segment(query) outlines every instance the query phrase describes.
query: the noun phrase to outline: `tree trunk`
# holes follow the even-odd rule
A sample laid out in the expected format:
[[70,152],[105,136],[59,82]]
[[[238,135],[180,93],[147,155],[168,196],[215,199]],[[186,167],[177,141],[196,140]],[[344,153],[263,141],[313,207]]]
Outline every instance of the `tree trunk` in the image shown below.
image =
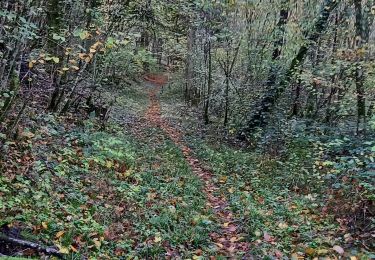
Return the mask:
[[209,124],[209,110],[210,98],[212,86],[212,60],[211,45],[211,41],[210,38],[207,44],[208,62],[208,75],[207,92],[205,104],[204,109],[204,118],[205,124]]
[[193,54],[193,50],[195,34],[195,30],[191,27],[188,34],[187,43],[187,49],[186,66],[185,77],[186,77],[185,98],[186,102],[190,102],[193,97],[191,96],[194,95],[193,90],[193,60],[192,58]]
[[[362,61],[361,57],[357,57],[356,67],[355,72],[356,94],[357,98],[357,134],[358,134],[361,122],[361,121],[365,122],[366,110],[366,106],[364,86],[364,71],[362,67],[361,61]],[[354,0],[355,10],[355,17],[356,39],[356,49],[362,49],[364,42],[363,21],[362,8],[361,6],[363,1],[359,0]]]

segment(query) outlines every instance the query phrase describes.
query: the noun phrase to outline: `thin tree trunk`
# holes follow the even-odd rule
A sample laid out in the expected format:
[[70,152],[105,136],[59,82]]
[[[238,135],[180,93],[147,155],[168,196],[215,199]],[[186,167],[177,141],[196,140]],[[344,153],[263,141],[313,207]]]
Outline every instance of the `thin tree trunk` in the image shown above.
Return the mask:
[[210,98],[212,86],[212,61],[211,40],[209,39],[207,48],[208,56],[208,75],[207,92],[204,110],[204,118],[205,124],[209,124],[209,112]]
[[191,29],[190,27],[187,40],[187,48],[186,67],[186,73],[185,77],[186,77],[185,97],[186,102],[190,102],[192,98],[193,81],[192,77],[193,77],[193,50],[195,31],[192,27]]

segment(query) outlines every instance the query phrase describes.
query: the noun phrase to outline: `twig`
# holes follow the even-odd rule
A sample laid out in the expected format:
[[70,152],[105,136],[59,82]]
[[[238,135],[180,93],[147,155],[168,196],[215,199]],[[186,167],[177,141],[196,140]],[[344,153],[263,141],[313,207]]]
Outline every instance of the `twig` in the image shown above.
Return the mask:
[[3,234],[0,234],[0,241],[2,241],[19,246],[30,248],[35,250],[39,252],[42,252],[48,255],[53,255],[63,259],[63,257],[62,255],[56,248],[52,247],[45,247],[37,243],[19,239],[15,238],[9,237]]

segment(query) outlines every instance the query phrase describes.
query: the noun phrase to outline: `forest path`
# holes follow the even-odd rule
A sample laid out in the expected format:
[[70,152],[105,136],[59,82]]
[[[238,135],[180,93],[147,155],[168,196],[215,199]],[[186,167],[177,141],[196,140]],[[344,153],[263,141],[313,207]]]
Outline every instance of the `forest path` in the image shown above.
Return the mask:
[[204,168],[198,159],[195,158],[191,150],[184,141],[184,133],[174,127],[162,118],[161,107],[158,95],[163,85],[167,83],[168,78],[165,76],[152,75],[145,77],[145,80],[151,83],[149,93],[150,104],[145,114],[146,122],[163,130],[165,133],[182,151],[186,161],[191,168],[193,173],[197,175],[204,184],[204,189],[203,191],[207,198],[206,206],[212,210],[216,218],[216,222],[221,228],[216,232],[210,234],[212,241],[218,248],[219,253],[228,257],[231,259],[239,259],[235,256],[241,255],[247,259],[249,259],[249,243],[240,241],[243,239],[241,234],[239,232],[240,229],[238,223],[234,217],[228,206],[227,198],[223,195],[218,193],[219,187],[212,182],[213,174]]

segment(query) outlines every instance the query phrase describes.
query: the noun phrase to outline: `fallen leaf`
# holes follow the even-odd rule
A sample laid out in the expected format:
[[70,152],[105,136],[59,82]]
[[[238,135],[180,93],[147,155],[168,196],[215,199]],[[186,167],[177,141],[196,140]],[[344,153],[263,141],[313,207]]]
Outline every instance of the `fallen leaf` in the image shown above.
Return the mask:
[[64,254],[69,254],[69,249],[66,247],[62,247],[64,246],[57,245],[57,246],[59,249],[59,253]]
[[299,260],[298,255],[297,253],[293,253],[291,256],[291,260]]
[[278,226],[280,229],[284,229],[288,228],[288,224],[284,222],[282,222],[278,224]]
[[56,233],[55,237],[58,238],[62,237],[64,235],[65,231],[60,231]]
[[264,204],[265,202],[264,198],[263,197],[259,197],[257,200],[260,204]]
[[78,251],[76,247],[75,249],[75,247],[71,245],[70,248],[73,252],[77,253]]
[[229,226],[228,230],[231,232],[235,232],[237,229],[237,227],[233,225],[231,226]]
[[108,169],[112,168],[113,164],[113,162],[109,160],[106,161],[106,166]]
[[305,251],[306,254],[310,256],[315,254],[315,249],[311,248],[306,248]]
[[226,176],[221,176],[219,180],[219,182],[224,184],[225,183],[227,182],[228,177]]
[[333,250],[337,252],[337,253],[341,255],[344,254],[344,249],[341,247],[337,245],[336,244],[333,248]]
[[163,239],[159,236],[155,236],[154,241],[156,243],[163,241],[161,240]]
[[319,256],[323,256],[328,254],[328,250],[326,249],[319,249],[317,252],[317,253]]
[[219,243],[215,243],[219,248],[223,248],[225,246],[223,244]]
[[276,249],[275,254],[276,257],[281,259],[283,256],[283,255],[278,249],[277,251]]
[[97,249],[99,249],[101,246],[101,242],[99,240],[95,239],[93,241]]
[[59,57],[52,57],[52,59],[55,63],[59,63],[60,61]]
[[42,226],[44,229],[48,229],[48,223],[46,222],[42,222]]
[[21,136],[27,138],[31,139],[32,138],[36,135],[28,131],[24,131],[26,132],[22,132]]
[[264,237],[264,241],[268,242],[272,242],[273,239],[272,238],[267,232],[264,232],[263,239]]

